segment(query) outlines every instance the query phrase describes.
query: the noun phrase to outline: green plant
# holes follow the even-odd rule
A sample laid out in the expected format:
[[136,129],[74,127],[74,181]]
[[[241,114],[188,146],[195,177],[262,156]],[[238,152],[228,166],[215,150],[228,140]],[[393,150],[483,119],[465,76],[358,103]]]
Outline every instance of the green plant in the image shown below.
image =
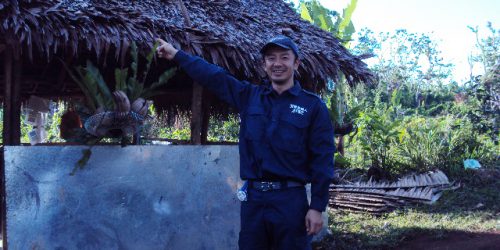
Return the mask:
[[363,150],[368,153],[371,161],[371,165],[375,167],[379,167],[385,170],[390,170],[396,161],[395,156],[390,154],[390,149],[394,142],[398,140],[400,132],[399,127],[401,120],[399,119],[392,119],[389,114],[388,109],[382,110],[371,109],[363,112],[362,111],[358,120],[359,131],[354,140],[360,143]]
[[[157,42],[146,56],[146,65],[142,77],[138,74],[138,67],[139,61],[137,45],[133,42],[131,48],[131,55],[132,61],[129,68],[115,69],[115,90],[119,90],[124,91],[131,103],[139,97],[146,99],[163,93],[157,89],[166,84],[174,74],[176,70],[175,68],[167,70],[159,76],[158,80],[152,83],[148,87],[144,86],[158,45]],[[76,75],[63,63],[73,80],[77,83],[84,94],[87,100],[86,104],[92,113],[96,112],[98,108],[102,108],[106,110],[113,110],[115,106],[111,92],[108,86],[98,68],[88,60],[85,67],[79,66],[75,68]],[[129,75],[130,70],[131,74]]]
[[438,167],[442,167],[447,160],[451,152],[449,152],[448,147],[449,134],[447,128],[449,128],[448,120],[446,118],[442,121],[421,117],[416,115],[407,118],[406,122],[403,124],[401,132],[399,136],[399,141],[398,146],[401,158],[405,159],[407,168],[406,171],[411,170],[421,172],[431,170]]
[[225,119],[212,116],[210,119],[210,124],[208,132],[208,139],[211,141],[237,142],[239,138],[238,139],[239,129],[239,116],[231,115]]

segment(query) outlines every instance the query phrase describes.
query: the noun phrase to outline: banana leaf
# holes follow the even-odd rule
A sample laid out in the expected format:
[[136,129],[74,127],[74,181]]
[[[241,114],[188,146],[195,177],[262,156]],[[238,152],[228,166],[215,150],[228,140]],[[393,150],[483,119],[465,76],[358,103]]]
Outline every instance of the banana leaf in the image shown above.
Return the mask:
[[116,85],[115,86],[115,90],[120,90],[125,92],[126,94],[127,88],[127,82],[128,72],[128,68],[122,69],[117,69],[119,68],[115,69],[115,81]]
[[112,109],[114,106],[113,98],[111,92],[99,71],[99,69],[94,66],[90,61],[87,61],[87,69],[86,67],[87,74],[91,76],[97,85],[99,91],[98,96],[101,96],[100,100],[103,108]]

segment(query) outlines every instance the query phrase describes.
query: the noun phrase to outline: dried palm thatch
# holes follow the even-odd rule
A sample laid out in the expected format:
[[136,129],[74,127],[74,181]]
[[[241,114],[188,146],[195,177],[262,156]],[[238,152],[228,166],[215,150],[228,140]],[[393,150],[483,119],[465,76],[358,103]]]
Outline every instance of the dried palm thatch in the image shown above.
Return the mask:
[[375,213],[389,212],[399,207],[416,202],[420,203],[431,204],[437,201],[441,196],[444,190],[459,188],[458,185],[453,185],[442,171],[438,170],[422,174],[406,176],[395,182],[378,182],[370,180],[366,182],[357,182],[352,184],[342,185],[331,185],[330,190],[331,199],[329,205],[335,209],[347,209],[357,211],[363,211]]
[[211,62],[222,66],[237,77],[257,81],[264,75],[261,65],[258,49],[271,37],[281,33],[287,34],[297,42],[302,51],[302,65],[299,70],[301,80],[308,89],[318,91],[324,88],[328,79],[336,79],[341,71],[352,85],[358,82],[370,82],[373,76],[359,57],[353,56],[330,34],[301,19],[287,4],[281,1],[249,0],[234,0],[218,1],[196,0],[184,1],[193,26],[185,28],[183,18],[175,1],[147,0],[142,1],[120,0],[24,0],[15,1],[0,0],[0,51],[7,45],[12,47],[16,53],[36,61],[28,71],[37,72],[40,60],[49,60],[57,54],[71,56],[75,58],[91,52],[98,58],[106,58],[112,55],[117,60],[124,59],[132,41],[144,48],[150,47],[156,37],[163,37],[177,46],[194,54],[202,56]]

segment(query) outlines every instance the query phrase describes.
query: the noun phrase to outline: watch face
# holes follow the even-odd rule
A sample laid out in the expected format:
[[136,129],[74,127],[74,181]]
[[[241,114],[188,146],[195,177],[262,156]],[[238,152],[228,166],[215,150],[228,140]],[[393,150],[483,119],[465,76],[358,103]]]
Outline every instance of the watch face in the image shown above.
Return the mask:
[[246,191],[238,190],[237,195],[238,200],[242,201],[246,201],[247,200],[247,196]]

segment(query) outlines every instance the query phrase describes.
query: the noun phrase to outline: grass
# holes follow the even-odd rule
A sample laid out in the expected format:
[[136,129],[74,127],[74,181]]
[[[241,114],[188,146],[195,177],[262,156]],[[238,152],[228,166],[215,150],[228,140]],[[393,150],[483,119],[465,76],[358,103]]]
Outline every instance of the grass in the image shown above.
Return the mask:
[[419,205],[399,210],[380,216],[376,216],[364,213],[353,213],[342,211],[330,211],[330,223],[329,227],[333,235],[325,238],[321,244],[314,249],[384,249],[396,247],[403,242],[419,234],[430,234],[436,238],[441,238],[450,231],[482,232],[500,230],[500,181],[497,175],[500,170],[495,170],[490,174],[470,172],[461,176],[462,187],[453,191],[447,191],[434,205]]

